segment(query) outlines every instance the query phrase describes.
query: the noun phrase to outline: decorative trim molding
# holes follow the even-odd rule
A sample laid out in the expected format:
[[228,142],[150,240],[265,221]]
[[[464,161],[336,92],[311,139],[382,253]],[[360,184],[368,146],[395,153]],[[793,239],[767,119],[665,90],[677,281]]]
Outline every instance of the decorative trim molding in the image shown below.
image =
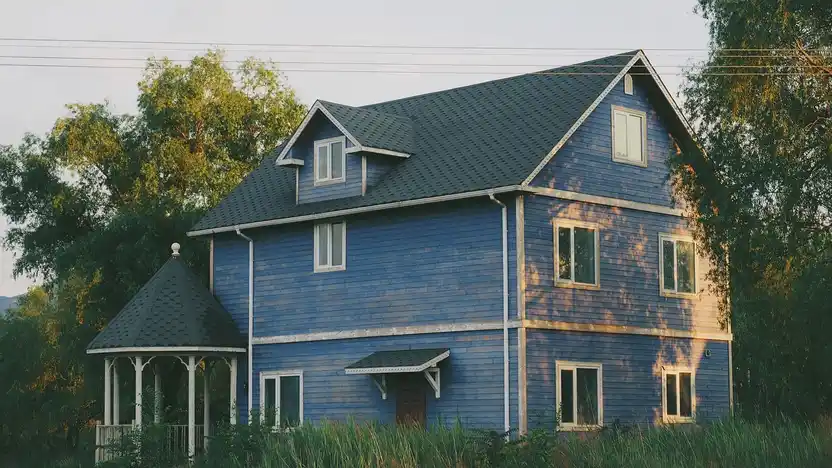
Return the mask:
[[277,160],[277,165],[280,166],[304,166],[305,162],[304,161],[300,159],[290,158],[284,158],[286,159]]
[[125,354],[130,353],[134,354],[157,353],[176,353],[180,354],[185,353],[246,353],[246,348],[228,347],[192,346],[185,346],[181,347],[136,347],[91,349],[86,351],[87,354]]
[[522,324],[523,328],[596,333],[621,334],[663,337],[697,339],[732,342],[733,338],[732,333],[716,332],[703,332],[682,330],[663,328],[651,328],[623,325],[601,324],[591,324],[543,320],[527,320],[522,320]]
[[281,166],[289,163],[283,163],[289,151],[293,146],[300,135],[309,123],[316,112],[320,111],[334,124],[339,131],[356,146],[361,146],[358,141],[338,120],[333,117],[320,101],[316,101],[310,109],[304,119],[301,123],[276,159],[276,165]]
[[445,351],[445,352],[420,365],[416,366],[383,367],[371,368],[351,368],[345,369],[345,374],[353,375],[374,374],[403,373],[414,373],[421,372],[434,367],[440,362],[450,356],[450,351]]
[[528,186],[523,188],[524,191],[532,194],[573,201],[578,201],[606,206],[642,211],[681,217],[685,217],[684,210],[680,209],[614,198],[584,194],[576,192],[542,187],[534,187]]
[[359,152],[366,152],[403,158],[409,158],[411,155],[407,153],[400,152],[381,148],[372,147],[360,145],[356,145],[347,149],[346,154],[354,153]]

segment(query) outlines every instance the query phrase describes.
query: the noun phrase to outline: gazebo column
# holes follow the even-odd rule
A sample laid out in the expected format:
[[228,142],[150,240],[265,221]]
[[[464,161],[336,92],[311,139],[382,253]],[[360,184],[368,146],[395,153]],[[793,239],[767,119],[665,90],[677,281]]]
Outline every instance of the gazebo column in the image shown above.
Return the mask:
[[230,424],[235,425],[237,422],[237,377],[238,361],[236,356],[232,356],[230,362],[230,412]]
[[207,359],[205,362],[203,377],[204,378],[203,393],[204,406],[203,411],[203,448],[207,453],[208,446],[210,422],[210,399],[209,395],[210,377],[210,370]]
[[105,383],[104,392],[104,425],[108,426],[112,424],[112,374],[111,376],[112,368],[112,360],[109,358],[105,358],[105,364],[104,379]]
[[196,379],[195,375],[196,365],[196,360],[195,356],[189,356],[187,365],[189,386],[188,389],[188,449],[189,459],[194,460],[196,444],[195,429],[195,414],[196,410],[195,406]]
[[118,372],[118,368],[117,359],[114,358],[112,364],[113,388],[113,392],[112,425],[120,425],[120,384]]
[[140,427],[142,424],[142,374],[143,368],[142,361],[142,357],[138,356],[134,359],[135,379],[135,411],[134,424]]
[[153,368],[154,370],[154,424],[161,424],[162,402],[161,375],[160,366],[156,363]]

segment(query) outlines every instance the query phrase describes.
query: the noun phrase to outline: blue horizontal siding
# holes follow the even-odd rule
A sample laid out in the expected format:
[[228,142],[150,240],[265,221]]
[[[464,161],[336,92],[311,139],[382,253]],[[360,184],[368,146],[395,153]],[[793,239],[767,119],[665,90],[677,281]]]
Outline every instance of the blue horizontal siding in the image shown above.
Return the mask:
[[[625,95],[622,80],[617,85],[570,138],[551,161],[533,180],[532,185],[574,191],[587,194],[610,197],[665,206],[673,206],[671,185],[669,181],[667,160],[672,147],[667,127],[648,100],[646,88],[636,76],[634,82],[634,95]],[[643,167],[612,161],[612,126],[611,107],[614,105],[642,111],[647,113],[648,167]]]
[[[659,233],[675,233],[686,232],[684,220],[673,216],[566,201],[540,196],[527,196],[525,207],[526,297],[527,318],[557,320],[584,323],[596,323],[717,332],[721,331],[717,298],[708,291],[707,272],[709,268],[707,260],[700,257],[697,264],[698,287],[701,292],[698,297],[687,299],[664,297],[659,294]],[[589,290],[554,287],[554,246],[553,221],[556,217],[598,223],[600,231],[600,290]]]
[[499,430],[503,428],[503,332],[467,332],[459,333],[435,334],[254,346],[254,403],[259,406],[259,376],[262,371],[303,370],[304,419],[308,421],[336,420],[377,421],[384,423],[395,423],[396,394],[395,389],[395,377],[390,377],[388,399],[384,400],[368,375],[345,375],[344,367],[376,351],[448,347],[451,351],[451,356],[440,364],[441,396],[438,401],[425,381],[427,421],[430,425],[440,421],[450,425],[458,421],[466,426]]
[[[540,427],[552,428],[555,420],[556,383],[555,364],[557,360],[602,363],[604,424],[654,424],[661,421],[662,407],[661,397],[662,393],[661,380],[662,366],[691,366],[695,369],[696,413],[700,420],[714,420],[729,414],[729,388],[728,343],[711,341],[640,336],[529,330],[527,334],[528,418],[530,428]],[[705,356],[706,350],[710,351],[710,356]]]
[[362,153],[366,155],[367,161],[367,185],[368,189],[372,187],[382,180],[385,175],[394,167],[398,164],[403,162],[403,159],[398,157],[382,155],[378,155],[370,153]]
[[[304,160],[304,166],[299,168],[298,177],[298,203],[307,203],[361,195],[362,176],[361,157],[354,153],[346,154],[345,181],[341,183],[329,183],[317,186],[314,185],[314,141],[337,137],[344,135],[325,117],[318,112],[312,119],[291,150],[293,158]],[[345,140],[347,147],[351,146],[349,139]]]

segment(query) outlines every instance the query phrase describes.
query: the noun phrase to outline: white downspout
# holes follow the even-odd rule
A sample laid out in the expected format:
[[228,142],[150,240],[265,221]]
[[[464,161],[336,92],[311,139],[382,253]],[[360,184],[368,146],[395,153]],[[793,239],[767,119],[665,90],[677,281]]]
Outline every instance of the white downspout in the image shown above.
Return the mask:
[[254,302],[253,298],[254,290],[254,244],[252,239],[241,232],[239,228],[235,228],[236,234],[249,242],[249,280],[248,303],[248,344],[247,349],[248,353],[247,360],[247,376],[248,382],[247,387],[248,423],[251,424],[251,419],[253,399],[253,349],[252,345],[253,335],[253,314]]
[[508,300],[508,253],[507,230],[507,208],[505,204],[495,198],[492,192],[489,197],[492,201],[500,205],[502,214],[501,232],[502,242],[503,280],[503,334],[504,342],[503,346],[504,356],[504,425],[506,436],[509,437],[510,425],[509,394],[510,393],[509,382],[509,345],[508,322],[509,309]]

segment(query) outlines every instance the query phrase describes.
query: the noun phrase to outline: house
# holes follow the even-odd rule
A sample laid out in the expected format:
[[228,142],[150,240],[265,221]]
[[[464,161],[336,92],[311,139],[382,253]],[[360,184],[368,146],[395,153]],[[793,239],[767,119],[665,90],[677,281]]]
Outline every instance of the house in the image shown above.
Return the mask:
[[675,204],[666,161],[677,141],[691,141],[690,128],[642,51],[634,51],[584,63],[417,96],[358,107],[318,100],[295,132],[187,234],[211,238],[210,289],[246,340],[236,390],[239,422],[257,413],[270,425],[289,426],[326,419],[436,424],[458,421],[470,427],[523,432],[539,426],[581,431],[611,424],[669,424],[718,419],[731,409],[731,332],[722,327],[716,298],[708,292],[708,264],[692,237],[682,207]]

